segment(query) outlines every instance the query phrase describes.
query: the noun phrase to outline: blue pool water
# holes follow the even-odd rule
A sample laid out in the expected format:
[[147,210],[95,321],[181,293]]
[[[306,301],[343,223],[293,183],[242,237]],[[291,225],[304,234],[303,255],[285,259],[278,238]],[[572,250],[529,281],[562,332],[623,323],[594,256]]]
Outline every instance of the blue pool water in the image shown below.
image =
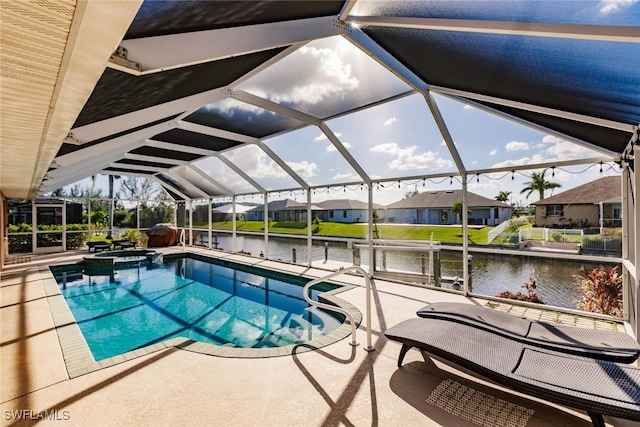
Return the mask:
[[[309,307],[302,297],[303,282],[298,279],[240,265],[223,265],[190,258],[179,258],[154,266],[141,266],[116,270],[113,276],[89,276],[77,271],[52,269],[61,290],[94,356],[97,361],[172,338],[181,337],[217,345],[249,348],[276,347],[311,341],[341,326],[341,321],[326,313]],[[318,291],[312,291],[312,298],[317,300],[317,293],[332,289],[322,284]]]

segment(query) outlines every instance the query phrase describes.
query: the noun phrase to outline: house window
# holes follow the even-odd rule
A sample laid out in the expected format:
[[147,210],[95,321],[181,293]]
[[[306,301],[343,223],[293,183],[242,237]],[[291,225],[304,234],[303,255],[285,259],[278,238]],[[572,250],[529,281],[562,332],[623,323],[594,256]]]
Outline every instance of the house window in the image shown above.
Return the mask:
[[621,209],[617,207],[614,207],[613,210],[613,218],[616,219],[620,219],[621,217]]
[[547,216],[558,217],[562,217],[563,215],[563,205],[548,205],[547,208]]
[[333,218],[334,217],[334,213],[331,209],[329,212],[329,218]]
[[343,212],[343,219],[346,219],[347,217],[347,212],[345,209]]

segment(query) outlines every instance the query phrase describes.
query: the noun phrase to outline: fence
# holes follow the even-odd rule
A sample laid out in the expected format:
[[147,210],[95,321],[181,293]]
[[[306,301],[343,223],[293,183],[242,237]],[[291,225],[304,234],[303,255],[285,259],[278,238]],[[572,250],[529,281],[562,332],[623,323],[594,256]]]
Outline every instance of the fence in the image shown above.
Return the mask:
[[622,253],[622,237],[609,235],[585,235],[583,230],[579,229],[560,229],[538,228],[523,228],[517,233],[512,233],[504,232],[492,235],[489,240],[491,245],[508,246],[516,246],[521,242],[528,240],[533,240],[553,242],[575,243],[579,243],[582,251],[591,252]]
[[547,241],[581,243],[584,230],[578,229],[560,229],[538,228],[524,228],[520,230],[520,236],[521,240],[540,240]]

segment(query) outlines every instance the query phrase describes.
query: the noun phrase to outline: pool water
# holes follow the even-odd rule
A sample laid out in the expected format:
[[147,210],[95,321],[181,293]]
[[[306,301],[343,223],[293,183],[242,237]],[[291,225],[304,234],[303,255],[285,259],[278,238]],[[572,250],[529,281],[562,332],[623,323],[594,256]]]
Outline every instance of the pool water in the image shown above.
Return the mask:
[[[178,258],[153,267],[141,266],[116,270],[113,276],[94,276],[68,271],[53,271],[62,293],[83,334],[96,361],[172,338],[181,337],[216,345],[249,348],[278,347],[315,340],[336,329],[342,324],[341,320],[316,308],[310,308],[301,295],[304,281],[245,266],[223,265],[192,258]],[[312,293],[312,298],[317,300],[317,293],[329,290],[326,286]]]

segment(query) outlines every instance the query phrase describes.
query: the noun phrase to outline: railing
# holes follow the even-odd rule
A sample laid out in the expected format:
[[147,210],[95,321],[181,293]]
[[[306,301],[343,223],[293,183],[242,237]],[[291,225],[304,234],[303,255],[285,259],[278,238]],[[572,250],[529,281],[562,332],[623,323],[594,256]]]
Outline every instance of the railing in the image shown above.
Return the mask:
[[[432,280],[436,287],[441,287],[441,259],[440,254],[441,248],[439,242],[431,242],[427,244],[416,244],[412,245],[402,244],[396,241],[386,241],[371,246],[360,244],[353,244],[353,265],[360,265],[361,259],[360,250],[373,250],[373,264],[370,268],[374,277],[383,277],[432,285]],[[412,271],[412,267],[417,267],[420,271]],[[391,265],[393,260],[397,261],[395,267]],[[388,261],[388,255],[396,254]]]
[[311,287],[326,280],[339,276],[350,271],[354,271],[359,273],[364,277],[366,285],[366,320],[367,344],[366,351],[373,351],[376,349],[372,346],[371,339],[371,281],[366,271],[362,268],[353,266],[342,268],[326,276],[312,280],[306,284],[303,290],[303,296],[307,303],[314,306],[343,314],[349,320],[351,327],[351,340],[350,345],[357,346],[356,335],[356,328],[353,316],[346,310],[340,307],[335,306],[312,300],[308,294]]
[[182,246],[184,252],[186,249],[186,239],[185,228],[181,229],[179,237],[179,242]]

